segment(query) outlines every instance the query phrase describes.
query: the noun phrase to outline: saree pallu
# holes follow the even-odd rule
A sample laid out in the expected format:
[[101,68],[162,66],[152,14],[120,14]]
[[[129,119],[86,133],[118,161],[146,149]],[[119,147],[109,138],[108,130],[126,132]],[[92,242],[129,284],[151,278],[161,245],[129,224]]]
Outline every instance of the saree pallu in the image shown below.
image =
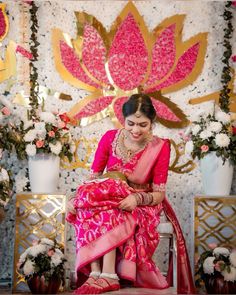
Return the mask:
[[143,206],[137,207],[133,212],[123,211],[118,208],[119,202],[124,198],[134,191],[127,183],[121,180],[109,178],[87,182],[78,188],[73,203],[73,205],[76,210],[76,215],[69,213],[66,220],[74,225],[76,233],[76,270],[88,275],[90,271],[89,264],[117,247],[116,271],[120,278],[126,279],[134,282],[134,286],[141,287],[161,289],[169,287],[166,279],[160,272],[152,260],[152,257],[159,241],[159,235],[156,229],[160,219],[160,214],[162,210],[162,204],[155,206]]

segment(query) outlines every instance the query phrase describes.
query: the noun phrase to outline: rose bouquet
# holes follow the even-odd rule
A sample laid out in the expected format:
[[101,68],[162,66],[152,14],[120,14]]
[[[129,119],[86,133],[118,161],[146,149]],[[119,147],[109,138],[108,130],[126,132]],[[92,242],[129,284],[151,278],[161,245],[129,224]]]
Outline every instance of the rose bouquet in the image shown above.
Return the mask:
[[73,153],[75,150],[75,145],[72,139],[71,134],[68,127],[68,123],[70,123],[70,118],[65,114],[57,115],[50,112],[40,112],[37,118],[33,120],[28,120],[26,116],[23,120],[24,137],[23,137],[25,144],[25,152],[27,156],[33,156],[37,153],[53,153],[61,158],[66,157],[71,161],[72,159]]
[[17,268],[22,274],[26,280],[28,280],[35,276],[43,277],[47,283],[51,278],[55,278],[59,279],[64,283],[65,268],[64,267],[66,259],[64,258],[64,254],[54,241],[44,238],[39,241],[33,243],[35,244],[24,251],[21,255],[17,264]]
[[[199,258],[197,262],[196,277],[197,277],[196,282],[196,286],[199,287],[203,281],[207,287],[209,284],[209,280],[213,281],[217,279],[231,284],[231,291],[233,287],[236,291],[236,249],[232,250],[224,247],[215,247],[214,249],[210,249],[202,253]],[[225,284],[225,290],[227,287]],[[211,283],[212,287],[214,285]],[[220,291],[216,292],[217,293]]]
[[236,164],[236,135],[234,132],[234,127],[231,123],[231,119],[230,115],[222,111],[218,111],[212,114],[203,114],[198,117],[191,125],[186,132],[187,138],[185,148],[185,153],[195,158],[201,159],[206,155],[211,152],[215,152],[217,157],[221,157],[224,163],[228,159],[234,164]]

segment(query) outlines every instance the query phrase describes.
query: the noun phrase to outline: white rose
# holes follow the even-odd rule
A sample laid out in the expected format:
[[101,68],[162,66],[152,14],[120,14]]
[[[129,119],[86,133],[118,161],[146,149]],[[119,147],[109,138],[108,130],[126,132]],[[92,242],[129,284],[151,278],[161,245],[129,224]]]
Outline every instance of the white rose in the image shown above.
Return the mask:
[[32,261],[29,260],[28,259],[24,265],[23,269],[24,275],[28,276],[29,275],[34,273],[34,265]]
[[31,142],[36,138],[37,134],[36,130],[34,129],[29,130],[26,134],[25,133],[24,140],[27,142]]
[[35,156],[36,154],[36,145],[32,144],[28,144],[27,146],[26,144],[26,152],[28,156]]
[[230,255],[230,253],[228,249],[224,247],[216,247],[213,251],[213,256],[214,254],[217,258],[219,255],[227,256],[226,257]]
[[37,122],[33,125],[35,126],[35,130],[39,131],[40,130],[45,130],[45,122]]
[[231,253],[229,257],[230,262],[235,268],[236,266],[236,251],[235,251]]
[[38,254],[43,253],[47,250],[45,246],[41,244],[40,244],[33,246],[29,248],[30,250],[28,253],[33,256],[36,257]]
[[204,140],[205,139],[207,139],[213,135],[212,132],[207,129],[203,131],[202,131],[199,136],[200,136],[200,138]]
[[218,145],[220,147],[228,147],[228,146],[230,143],[230,139],[227,134],[221,133],[220,133],[216,135],[215,140],[216,145]]
[[53,153],[57,155],[59,155],[60,151],[61,153],[62,147],[62,146],[60,142],[58,140],[56,144],[49,143],[49,146],[52,152]]
[[216,133],[220,132],[222,128],[222,124],[219,122],[210,122],[209,126],[208,127],[209,130],[213,132],[217,132]]
[[200,127],[199,125],[194,125],[192,128],[192,134],[195,135],[199,132],[201,128]]
[[226,271],[228,270],[226,268],[223,272],[222,270],[222,274],[223,276],[225,281],[232,281],[232,282],[236,281],[236,268],[234,267],[230,267],[230,272]]
[[0,182],[3,181],[8,181],[9,183],[9,176],[7,171],[3,168],[0,170]]
[[40,119],[45,122],[48,123],[55,124],[56,122],[56,120],[55,115],[50,112],[44,112],[40,113]]
[[231,119],[230,115],[222,111],[218,111],[217,113],[216,111],[215,117],[217,120],[225,124],[230,123]]
[[214,265],[213,261],[215,260],[215,257],[207,257],[204,262],[203,265],[203,267],[204,273],[209,274],[213,274],[214,272]]

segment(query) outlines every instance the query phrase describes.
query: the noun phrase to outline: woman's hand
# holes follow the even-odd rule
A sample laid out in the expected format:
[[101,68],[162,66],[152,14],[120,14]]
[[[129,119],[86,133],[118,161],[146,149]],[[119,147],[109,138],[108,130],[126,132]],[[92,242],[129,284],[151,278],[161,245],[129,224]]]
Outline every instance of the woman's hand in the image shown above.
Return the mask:
[[134,210],[137,206],[137,202],[135,194],[131,194],[129,195],[124,199],[120,202],[119,207],[119,208],[123,210],[130,211]]

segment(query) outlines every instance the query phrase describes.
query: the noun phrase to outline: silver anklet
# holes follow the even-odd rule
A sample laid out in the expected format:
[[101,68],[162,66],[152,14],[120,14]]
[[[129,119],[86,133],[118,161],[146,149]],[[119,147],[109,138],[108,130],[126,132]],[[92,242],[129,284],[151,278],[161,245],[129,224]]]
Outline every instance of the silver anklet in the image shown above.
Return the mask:
[[112,279],[119,280],[119,278],[117,274],[115,272],[114,274],[108,273],[101,273],[100,278],[108,278]]
[[89,275],[89,277],[99,277],[101,274],[101,272],[96,271],[92,271]]

